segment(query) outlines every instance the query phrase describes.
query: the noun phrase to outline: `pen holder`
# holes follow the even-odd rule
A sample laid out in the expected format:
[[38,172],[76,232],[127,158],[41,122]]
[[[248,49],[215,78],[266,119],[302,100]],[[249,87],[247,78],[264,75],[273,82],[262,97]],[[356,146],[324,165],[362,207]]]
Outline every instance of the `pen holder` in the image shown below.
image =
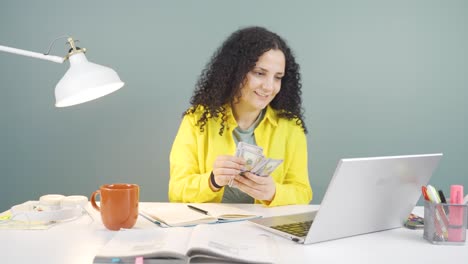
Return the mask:
[[434,244],[455,245],[465,245],[468,214],[468,205],[464,204],[437,204],[429,201],[424,201],[424,239]]

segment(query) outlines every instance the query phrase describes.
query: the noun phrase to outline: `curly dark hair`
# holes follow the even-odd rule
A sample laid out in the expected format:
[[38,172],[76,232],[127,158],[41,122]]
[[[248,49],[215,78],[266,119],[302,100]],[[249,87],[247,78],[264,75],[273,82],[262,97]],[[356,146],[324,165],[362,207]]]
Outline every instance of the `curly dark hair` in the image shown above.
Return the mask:
[[194,93],[190,101],[191,106],[183,115],[195,112],[200,105],[204,109],[200,119],[196,122],[202,133],[208,118],[221,118],[219,134],[222,135],[225,127],[226,117],[226,112],[225,105],[234,101],[234,99],[241,96],[240,91],[241,85],[245,80],[247,75],[255,66],[260,56],[271,49],[283,51],[285,57],[286,63],[284,76],[281,81],[281,89],[269,105],[274,109],[278,111],[278,116],[289,120],[296,119],[296,124],[302,128],[305,134],[307,131],[304,121],[301,94],[301,83],[300,79],[299,66],[296,62],[291,50],[283,39],[276,34],[262,27],[248,27],[236,31],[230,36],[214,54],[202,72],[196,85]]

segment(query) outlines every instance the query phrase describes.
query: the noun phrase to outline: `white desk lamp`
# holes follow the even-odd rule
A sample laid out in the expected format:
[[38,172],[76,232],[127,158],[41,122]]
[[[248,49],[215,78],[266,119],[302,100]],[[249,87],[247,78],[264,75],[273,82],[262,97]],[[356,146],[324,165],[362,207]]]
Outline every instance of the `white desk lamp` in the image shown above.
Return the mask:
[[38,53],[4,46],[0,46],[0,51],[52,61],[58,63],[62,63],[68,59],[70,63],[70,67],[63,77],[57,84],[55,89],[56,107],[63,107],[70,106],[93,100],[113,92],[121,88],[124,84],[120,79],[116,72],[110,68],[93,63],[88,61],[84,54],[87,50],[75,46],[74,40],[68,36],[68,42],[71,47],[67,56],[61,57],[45,54]]

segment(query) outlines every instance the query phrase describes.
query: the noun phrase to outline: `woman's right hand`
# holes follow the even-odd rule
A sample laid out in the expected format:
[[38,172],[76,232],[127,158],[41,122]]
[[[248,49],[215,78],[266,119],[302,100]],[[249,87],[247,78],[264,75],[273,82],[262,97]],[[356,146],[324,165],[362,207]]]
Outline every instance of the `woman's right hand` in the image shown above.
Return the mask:
[[[221,155],[216,158],[214,163],[212,172],[214,176],[215,181],[217,185],[222,186],[228,185],[229,183],[235,176],[240,174],[245,165],[245,161],[243,158],[230,155]],[[211,189],[215,191],[220,190],[209,181]]]

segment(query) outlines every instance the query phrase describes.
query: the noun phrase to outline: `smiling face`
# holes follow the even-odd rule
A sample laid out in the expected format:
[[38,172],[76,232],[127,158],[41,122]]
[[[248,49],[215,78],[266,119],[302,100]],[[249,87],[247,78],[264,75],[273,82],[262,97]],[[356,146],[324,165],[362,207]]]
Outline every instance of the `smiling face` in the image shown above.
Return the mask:
[[241,109],[244,111],[253,112],[259,112],[267,106],[274,98],[281,88],[281,80],[285,72],[285,57],[282,51],[274,49],[271,49],[260,56],[255,66],[251,71],[247,73],[245,80],[240,90],[241,94],[236,108]]

